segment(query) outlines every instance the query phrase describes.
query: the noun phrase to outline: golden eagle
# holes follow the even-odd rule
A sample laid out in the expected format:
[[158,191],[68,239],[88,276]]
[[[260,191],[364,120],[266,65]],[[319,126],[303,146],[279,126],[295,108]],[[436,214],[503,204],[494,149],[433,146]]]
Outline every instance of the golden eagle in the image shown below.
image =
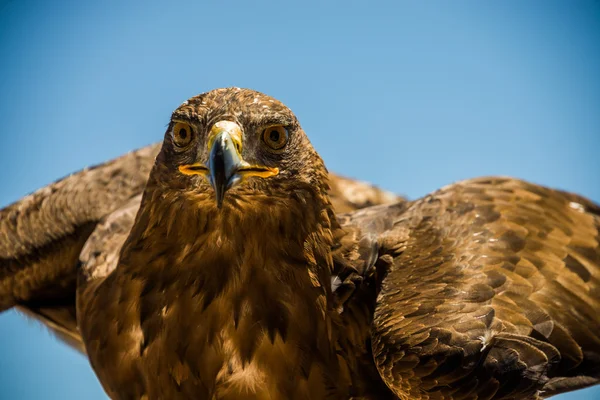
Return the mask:
[[252,90],[230,88],[211,91],[190,99],[174,111],[160,150],[152,146],[65,178],[0,211],[0,311],[17,306],[48,324],[60,337],[85,351],[107,394],[116,399],[534,399],[592,385],[600,380],[600,207],[583,197],[508,178],[480,178],[453,184],[412,202],[329,174],[292,112],[279,101]]

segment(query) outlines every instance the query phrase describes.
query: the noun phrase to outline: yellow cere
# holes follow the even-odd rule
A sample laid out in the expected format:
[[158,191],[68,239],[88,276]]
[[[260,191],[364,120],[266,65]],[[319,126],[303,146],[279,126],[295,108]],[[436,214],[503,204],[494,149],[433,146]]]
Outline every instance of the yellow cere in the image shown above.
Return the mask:
[[218,122],[213,125],[209,134],[207,145],[208,149],[210,149],[217,135],[223,132],[227,132],[230,136],[236,147],[237,151],[241,154],[242,148],[242,131],[239,125],[232,121],[223,120]]

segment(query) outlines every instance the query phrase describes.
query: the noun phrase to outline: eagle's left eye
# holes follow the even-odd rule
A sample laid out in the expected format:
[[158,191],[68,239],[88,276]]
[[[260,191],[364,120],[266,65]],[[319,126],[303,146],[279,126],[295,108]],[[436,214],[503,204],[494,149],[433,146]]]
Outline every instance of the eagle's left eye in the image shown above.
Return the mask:
[[286,128],[282,126],[272,126],[265,129],[262,134],[262,140],[270,149],[275,150],[280,150],[287,144],[288,140],[288,132]]

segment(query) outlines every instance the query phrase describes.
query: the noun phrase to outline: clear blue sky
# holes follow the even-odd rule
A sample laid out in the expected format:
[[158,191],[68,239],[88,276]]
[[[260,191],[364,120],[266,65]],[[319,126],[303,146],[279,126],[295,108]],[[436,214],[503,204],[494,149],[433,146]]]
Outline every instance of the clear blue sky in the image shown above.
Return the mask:
[[[366,1],[314,2],[220,2],[209,6],[201,2],[81,1],[0,1],[0,207],[62,176],[161,139],[172,110],[188,97],[217,87],[230,86],[250,87],[274,96],[292,108],[331,170],[377,183],[383,187],[415,198],[456,180],[481,175],[498,174],[516,176],[542,184],[578,192],[600,203],[600,1],[447,1],[371,3]],[[10,311],[0,315],[0,399],[104,399],[104,395],[85,358],[60,343],[39,326]],[[562,397],[562,399],[600,399],[599,388]]]

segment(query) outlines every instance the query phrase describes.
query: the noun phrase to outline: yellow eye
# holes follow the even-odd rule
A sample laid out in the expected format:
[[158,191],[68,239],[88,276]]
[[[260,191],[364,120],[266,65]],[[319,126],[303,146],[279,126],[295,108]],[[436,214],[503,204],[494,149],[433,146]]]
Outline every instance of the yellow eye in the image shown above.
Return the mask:
[[190,144],[192,140],[193,136],[193,131],[190,125],[186,123],[181,122],[177,122],[172,129],[172,135],[173,141],[177,147],[183,148]]
[[262,140],[270,149],[275,150],[279,150],[283,148],[287,144],[288,140],[288,132],[286,128],[282,126],[273,126],[265,129],[262,134]]

